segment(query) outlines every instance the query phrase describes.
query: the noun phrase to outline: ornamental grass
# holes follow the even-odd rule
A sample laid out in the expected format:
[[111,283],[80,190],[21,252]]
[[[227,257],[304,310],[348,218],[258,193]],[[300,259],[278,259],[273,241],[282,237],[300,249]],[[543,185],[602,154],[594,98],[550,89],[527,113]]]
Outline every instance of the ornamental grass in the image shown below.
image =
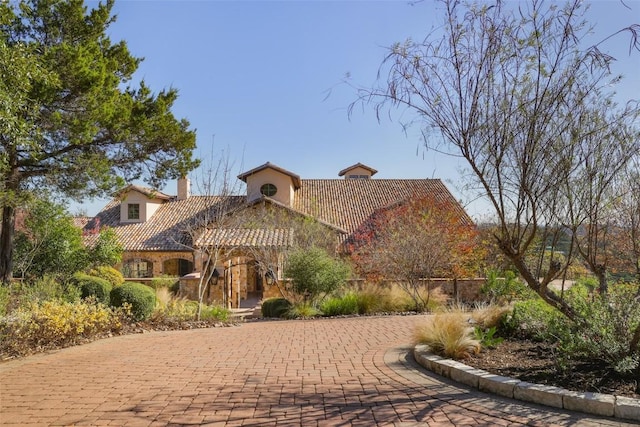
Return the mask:
[[417,327],[414,332],[414,341],[418,344],[425,344],[429,346],[431,351],[441,356],[458,360],[468,358],[475,354],[479,353],[481,349],[481,345],[479,340],[475,338],[474,327],[469,322],[469,314],[461,311],[451,311],[445,312],[437,313],[427,319],[424,324]]

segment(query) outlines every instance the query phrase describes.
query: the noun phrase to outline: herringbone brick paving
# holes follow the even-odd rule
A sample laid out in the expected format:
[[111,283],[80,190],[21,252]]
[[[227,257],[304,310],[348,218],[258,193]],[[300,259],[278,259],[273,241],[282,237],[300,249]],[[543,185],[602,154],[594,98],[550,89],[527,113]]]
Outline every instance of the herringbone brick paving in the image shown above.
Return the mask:
[[418,367],[410,355],[411,333],[424,316],[382,316],[298,321],[267,321],[249,322],[237,327],[149,333],[118,337],[0,364],[0,424],[4,426],[61,425],[163,426],[196,425],[219,426],[448,426],[619,426],[628,425],[615,420],[562,411],[491,396],[447,381]]

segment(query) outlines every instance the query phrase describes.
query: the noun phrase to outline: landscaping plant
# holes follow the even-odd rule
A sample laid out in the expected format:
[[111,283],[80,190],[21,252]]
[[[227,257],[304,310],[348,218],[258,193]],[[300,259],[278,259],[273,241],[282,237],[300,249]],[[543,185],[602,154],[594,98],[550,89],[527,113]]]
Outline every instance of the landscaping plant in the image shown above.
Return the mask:
[[179,282],[179,279],[177,277],[167,276],[161,276],[157,277],[151,278],[150,285],[152,288],[157,290],[161,288],[174,289],[176,282]]
[[313,247],[309,249],[295,251],[289,256],[285,270],[285,277],[290,278],[292,283],[292,289],[294,293],[300,296],[305,303],[314,304],[323,297],[330,294],[335,291],[341,286],[345,284],[350,274],[350,268],[346,263],[329,255],[324,249]]
[[124,283],[124,278],[121,272],[113,267],[104,265],[105,266],[99,266],[89,270],[88,274],[92,276],[98,277],[108,281],[113,287],[118,286]]
[[620,373],[640,376],[640,300],[637,294],[637,285],[624,283],[609,285],[609,292],[605,295],[595,292],[591,293],[585,288],[572,289],[567,297],[585,318],[590,318],[589,322],[577,323],[572,327],[570,332],[561,336],[560,347],[563,353],[571,357],[595,361],[605,364]]
[[490,302],[494,302],[498,304],[508,304],[515,300],[530,299],[536,294],[519,279],[515,272],[508,270],[501,272],[494,270],[488,270],[486,274],[486,283],[481,287],[480,291]]
[[27,354],[35,350],[70,346],[78,343],[86,339],[91,339],[98,335],[117,332],[122,328],[126,309],[112,309],[90,299],[71,303],[58,300],[52,300],[41,302],[34,302],[18,309],[9,316],[0,318],[0,353],[7,355],[16,356]]
[[289,319],[309,319],[320,315],[322,313],[316,307],[309,302],[302,301],[294,303],[286,312],[283,316]]
[[430,350],[436,354],[446,357],[458,360],[468,358],[475,354],[479,353],[481,349],[481,342],[475,337],[474,328],[468,321],[469,315],[461,311],[450,311],[437,313],[430,317],[421,325],[416,328],[414,332],[414,341],[418,344],[425,344],[429,346]]
[[143,284],[139,283],[127,282],[120,286],[113,288],[110,294],[111,301],[111,305],[115,307],[122,307],[126,304],[130,305],[131,316],[134,320],[139,321],[144,320],[151,316],[155,308],[156,302],[156,296],[154,290]]
[[323,301],[320,306],[320,310],[324,316],[333,316],[357,314],[364,314],[360,309],[361,307],[358,294],[353,292],[349,292],[341,296],[337,296],[328,298]]
[[[618,260],[631,260],[625,268],[636,277],[636,292],[629,297],[638,301],[640,232],[638,187],[640,139],[640,105],[627,94],[620,100],[617,86],[624,77],[612,73],[611,65],[615,60],[600,43],[626,33],[631,40],[631,50],[640,50],[638,27],[632,25],[584,44],[585,40],[593,39],[594,27],[585,21],[586,3],[580,0],[570,0],[563,3],[532,1],[525,7],[515,7],[509,2],[469,2],[441,0],[442,29],[390,45],[378,73],[381,79],[370,87],[361,87],[352,107],[371,104],[378,117],[398,112],[406,127],[414,124],[423,129],[425,148],[454,155],[466,164],[465,186],[478,190],[477,196],[486,201],[496,222],[491,236],[504,257],[526,285],[584,335],[609,342],[608,335],[619,338],[626,350],[614,352],[631,367],[640,356],[640,324],[621,320],[633,310],[613,297],[607,297],[610,277]],[[554,290],[554,281],[568,278],[572,264],[585,266],[598,282],[598,296],[588,311]],[[606,322],[622,321],[623,327],[605,327]]]
[[261,309],[263,317],[272,318],[279,318],[284,317],[287,311],[291,308],[292,304],[288,300],[284,298],[270,298],[262,301]]
[[477,232],[470,218],[463,212],[457,210],[455,205],[438,197],[412,198],[378,210],[353,233],[346,246],[359,273],[371,281],[395,280],[395,285],[403,289],[413,302],[413,311],[429,311],[431,301],[431,279],[437,277],[447,277],[453,279],[454,287],[454,296],[457,296],[457,278],[475,274],[480,252],[477,246]]
[[112,286],[110,282],[104,279],[82,273],[76,273],[72,279],[72,283],[77,286],[81,293],[81,298],[86,299],[91,297],[102,304],[109,305]]

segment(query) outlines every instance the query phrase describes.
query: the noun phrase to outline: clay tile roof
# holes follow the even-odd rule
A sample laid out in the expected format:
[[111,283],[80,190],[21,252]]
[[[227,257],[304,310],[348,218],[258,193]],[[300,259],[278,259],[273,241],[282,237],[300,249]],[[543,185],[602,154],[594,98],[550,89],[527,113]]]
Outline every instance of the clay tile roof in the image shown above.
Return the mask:
[[269,162],[248,171],[238,175],[238,179],[242,180],[242,181],[246,183],[247,177],[258,172],[268,168],[275,170],[291,177],[295,188],[297,189],[300,188],[301,182],[300,176],[280,167],[277,166]]
[[472,224],[471,219],[442,182],[438,179],[386,179],[364,180],[316,179],[302,180],[302,186],[296,193],[293,208],[299,211],[311,214],[318,219],[334,225],[352,233],[377,210],[414,197],[429,196],[434,197],[440,200],[450,202],[462,222]]
[[230,229],[220,229],[216,228],[206,230],[196,241],[196,247],[215,246],[230,248],[247,247],[291,247],[293,244],[293,229],[242,229],[238,228]]
[[81,216],[77,216],[72,218],[73,224],[76,227],[81,228],[85,228],[93,219],[93,217]]
[[[442,182],[438,179],[386,179],[364,180],[324,179],[300,180],[300,187],[295,193],[293,205],[289,207],[272,200],[268,200],[275,206],[315,219],[339,232],[344,240],[354,232],[377,211],[414,197],[429,196],[447,202],[456,212],[462,223],[473,224],[471,219]],[[125,251],[191,251],[193,246],[189,229],[193,230],[194,219],[216,209],[232,210],[247,207],[246,196],[192,196],[184,200],[172,199],[162,204],[148,221],[137,223],[120,223],[120,202],[117,198],[111,202],[93,219],[86,224],[85,231],[107,226],[114,230]],[[290,245],[294,234],[286,229],[236,229],[233,245],[271,245],[280,247]],[[220,236],[214,233],[229,233],[229,230],[209,230],[208,235],[202,236],[198,243],[208,242]]]
[[97,216],[101,227],[110,227],[116,234],[125,251],[191,251],[192,244],[190,232],[194,230],[197,219],[211,213],[222,205],[226,208],[243,206],[245,196],[193,196],[184,200],[172,200],[162,204],[148,221],[137,223],[120,223],[120,201],[116,199],[110,202]]
[[359,162],[355,164],[344,169],[339,172],[338,176],[344,176],[347,172],[351,170],[359,167],[368,170],[371,174],[372,176],[378,172],[378,171],[370,167]]

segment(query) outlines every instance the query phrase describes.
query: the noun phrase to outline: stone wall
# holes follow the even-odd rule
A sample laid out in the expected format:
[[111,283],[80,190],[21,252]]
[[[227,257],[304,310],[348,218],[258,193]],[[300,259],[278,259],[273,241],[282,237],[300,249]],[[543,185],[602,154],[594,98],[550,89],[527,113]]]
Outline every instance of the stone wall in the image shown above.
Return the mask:
[[[458,298],[460,302],[469,303],[480,301],[484,299],[480,291],[481,287],[486,283],[486,278],[469,278],[467,279],[460,279],[457,281],[458,293]],[[432,279],[429,281],[422,281],[422,286],[426,287],[428,284],[430,290],[440,292],[451,300],[454,300],[454,284],[452,279],[446,279]],[[357,288],[362,288],[368,284],[364,279],[353,279],[349,281],[350,286]],[[389,287],[399,283],[396,281],[383,281],[379,286]]]
[[[457,281],[458,297],[460,301],[468,303],[480,301],[484,298],[480,291],[481,287],[486,283],[486,279],[482,278],[474,278],[472,279],[460,279]],[[431,289],[438,289],[452,299],[454,298],[454,284],[452,279],[433,279],[431,282]]]

